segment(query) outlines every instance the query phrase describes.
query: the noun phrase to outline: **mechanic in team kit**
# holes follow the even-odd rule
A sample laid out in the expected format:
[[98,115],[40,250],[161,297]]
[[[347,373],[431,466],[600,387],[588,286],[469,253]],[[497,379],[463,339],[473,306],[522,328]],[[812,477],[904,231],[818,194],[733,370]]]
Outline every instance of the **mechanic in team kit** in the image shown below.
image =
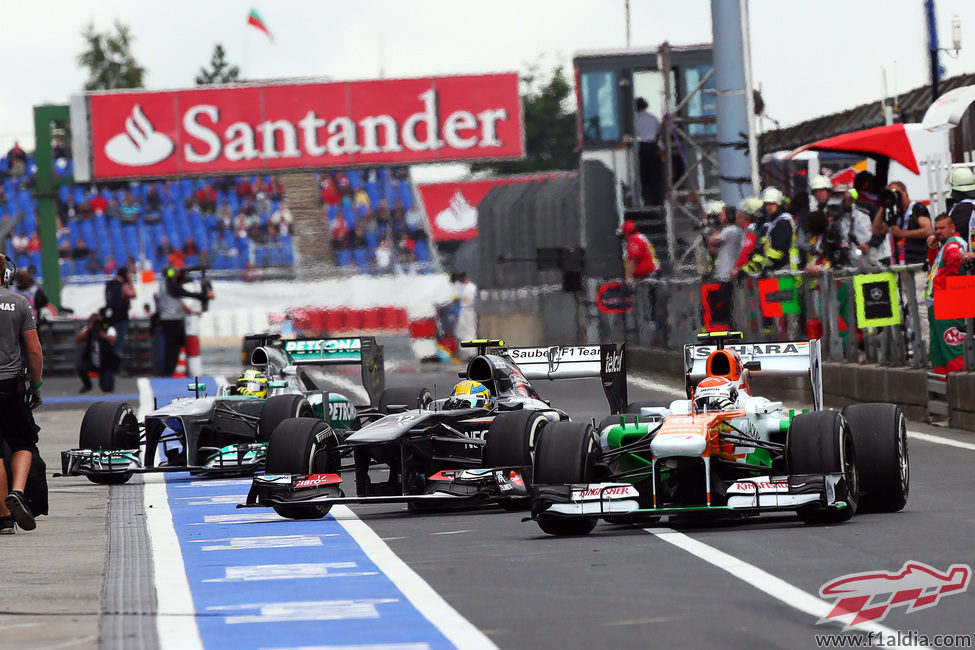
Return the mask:
[[656,272],[659,267],[659,262],[652,244],[647,237],[638,231],[633,221],[626,219],[617,233],[623,238],[625,247],[624,267],[626,283],[645,278]]
[[0,255],[0,275],[3,279],[0,289],[0,414],[0,444],[5,441],[13,451],[11,466],[12,480],[10,493],[5,467],[0,462],[0,534],[9,534],[15,531],[15,524],[26,530],[34,530],[36,524],[29,500],[24,494],[33,453],[36,449],[39,428],[33,420],[32,409],[42,404],[40,389],[43,384],[43,356],[32,308],[27,299],[9,289],[13,269],[8,267],[8,258]]

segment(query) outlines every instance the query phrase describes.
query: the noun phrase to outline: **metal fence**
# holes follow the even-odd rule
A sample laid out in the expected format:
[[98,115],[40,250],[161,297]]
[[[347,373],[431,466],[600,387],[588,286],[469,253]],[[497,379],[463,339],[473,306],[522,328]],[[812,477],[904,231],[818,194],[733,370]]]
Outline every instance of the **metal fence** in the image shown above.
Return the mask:
[[[614,279],[589,279],[586,289],[588,314],[586,336],[588,343],[618,340],[641,346],[674,350],[694,341],[710,320],[712,330],[726,328],[742,332],[746,341],[768,342],[814,338],[823,340],[823,357],[828,360],[921,368],[929,366],[927,341],[922,336],[922,318],[926,323],[927,311],[916,289],[916,273],[924,273],[920,265],[879,269],[825,270],[815,275],[784,272],[771,277],[795,279],[799,308],[781,316],[763,317],[758,282],[752,277],[722,284],[707,278],[655,278],[642,280],[626,293],[626,308],[610,314],[599,306],[600,288]],[[891,271],[896,275],[902,317],[899,324],[880,327],[862,327],[857,318],[853,286],[855,275]],[[973,339],[973,318],[966,320],[965,371],[975,370],[975,343]],[[721,291],[716,300],[708,299],[709,291]]]

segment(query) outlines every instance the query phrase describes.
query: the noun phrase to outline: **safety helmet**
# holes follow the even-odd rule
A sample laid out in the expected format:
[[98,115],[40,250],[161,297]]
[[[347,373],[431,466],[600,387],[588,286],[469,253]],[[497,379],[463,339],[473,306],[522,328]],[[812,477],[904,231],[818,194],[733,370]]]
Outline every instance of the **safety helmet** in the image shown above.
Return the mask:
[[763,191],[761,199],[764,204],[771,203],[781,205],[784,201],[784,195],[780,190],[774,187],[769,187]]
[[238,394],[256,397],[263,399],[267,397],[268,391],[268,377],[262,372],[255,369],[249,369],[244,371],[237,381],[236,386]]
[[828,177],[820,174],[815,176],[811,181],[809,186],[811,191],[821,190],[823,189],[832,190],[832,183]]
[[738,209],[750,215],[753,215],[762,209],[763,203],[761,199],[755,196],[751,196],[742,200]]
[[735,408],[738,398],[738,392],[733,382],[724,377],[707,377],[699,383],[694,393],[694,405],[696,411],[707,411],[726,410]]
[[712,216],[716,216],[725,208],[726,204],[719,200],[711,200],[706,203],[704,207],[706,214]]
[[952,171],[950,179],[951,189],[960,192],[967,192],[975,190],[975,175],[971,169],[967,167],[959,167]]
[[453,390],[450,397],[444,402],[444,409],[477,408],[491,408],[490,392],[487,387],[479,382],[471,380],[465,380],[457,384]]

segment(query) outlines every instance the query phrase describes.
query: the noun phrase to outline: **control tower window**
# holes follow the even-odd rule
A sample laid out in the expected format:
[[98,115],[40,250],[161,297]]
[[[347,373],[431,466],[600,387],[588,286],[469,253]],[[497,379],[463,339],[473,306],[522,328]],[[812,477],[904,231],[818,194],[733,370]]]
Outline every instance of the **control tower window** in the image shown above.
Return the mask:
[[617,75],[615,71],[591,71],[580,74],[580,82],[582,93],[582,123],[584,140],[596,142],[619,141],[622,135],[620,120]]

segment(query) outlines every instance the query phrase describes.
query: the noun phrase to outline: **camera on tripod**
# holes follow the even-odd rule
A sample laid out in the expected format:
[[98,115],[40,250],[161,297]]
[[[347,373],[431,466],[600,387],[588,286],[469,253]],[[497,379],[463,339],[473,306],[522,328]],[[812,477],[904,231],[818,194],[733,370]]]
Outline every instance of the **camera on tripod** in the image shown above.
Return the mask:
[[903,201],[903,194],[898,190],[885,189],[880,193],[879,200],[885,211],[884,218],[884,222],[889,226],[896,225],[899,219],[899,213],[902,207]]

